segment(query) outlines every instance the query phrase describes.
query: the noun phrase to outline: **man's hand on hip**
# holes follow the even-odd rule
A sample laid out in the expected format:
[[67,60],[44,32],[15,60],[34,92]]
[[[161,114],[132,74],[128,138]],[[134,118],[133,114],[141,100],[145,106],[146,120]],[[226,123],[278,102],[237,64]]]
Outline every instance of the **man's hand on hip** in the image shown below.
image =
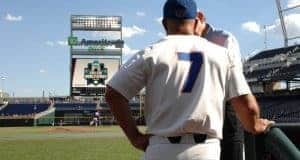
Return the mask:
[[139,133],[133,138],[135,139],[130,139],[130,141],[134,147],[135,147],[140,150],[145,151],[148,145],[149,145],[149,141],[150,135]]

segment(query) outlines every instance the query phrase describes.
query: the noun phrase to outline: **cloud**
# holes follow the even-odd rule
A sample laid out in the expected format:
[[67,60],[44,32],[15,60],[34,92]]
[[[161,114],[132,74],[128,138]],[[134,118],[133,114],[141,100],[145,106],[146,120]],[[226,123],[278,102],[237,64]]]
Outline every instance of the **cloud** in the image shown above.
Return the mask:
[[39,72],[40,73],[42,74],[48,72],[44,69],[40,69]]
[[[300,14],[294,13],[292,14],[286,15],[284,16],[284,20],[287,32],[287,36],[290,38],[297,37],[295,36],[300,36],[300,23],[299,18],[300,20]],[[273,23],[274,24],[266,26],[266,30],[269,35],[282,36],[282,28],[281,26],[280,19],[276,19]],[[250,32],[253,32],[259,34],[265,31],[262,28],[261,30],[261,25],[256,22],[252,21],[250,21],[242,24],[242,28]]]
[[45,45],[52,47],[57,46],[67,46],[68,44],[68,42],[67,41],[63,41],[59,40],[57,41],[47,41],[46,40]]
[[146,30],[135,25],[131,26],[133,27],[123,27],[122,29],[123,37],[126,38],[130,38],[135,35],[143,35],[146,31]]
[[126,44],[124,44],[123,53],[124,51],[123,60],[123,64],[125,62],[130,58],[136,53],[140,50],[136,49],[133,49],[131,48]]
[[300,14],[291,14],[285,17],[285,21],[287,29],[287,32],[289,37],[300,36],[300,23],[299,18],[300,20]]
[[258,33],[258,35],[261,31],[260,26],[257,22],[253,21],[249,21],[242,24],[242,29],[243,29],[250,32]]
[[124,54],[128,55],[132,55],[139,51],[138,49],[134,49],[130,48],[127,44],[124,44],[124,49],[123,47]]
[[[122,37],[125,38],[130,38],[137,35],[142,35],[146,32],[148,32],[143,28],[139,27],[135,25],[131,25],[133,26],[126,26],[122,27]],[[96,39],[120,39],[120,33],[112,31],[107,31],[103,32],[99,31],[96,31],[92,32],[92,37]]]
[[3,80],[5,80],[9,77],[7,76],[6,76],[0,75],[0,79]]
[[157,18],[154,20],[160,24],[162,24],[163,17],[158,17],[160,18]]
[[156,34],[160,37],[164,37],[166,34],[162,32],[160,32]]
[[54,46],[54,42],[50,41],[46,41],[45,44],[48,46],[52,46],[50,47]]
[[56,43],[61,46],[67,46],[68,44],[68,42],[66,41],[57,41]]
[[[300,23],[299,18],[300,20],[300,14],[291,14],[284,16],[284,19],[286,27],[288,37],[291,38],[296,36],[300,36]],[[281,37],[282,33],[281,24],[279,19],[276,19],[273,25],[271,25],[267,27],[267,31],[275,34],[276,35],[280,35]]]
[[5,17],[5,20],[13,22],[22,21],[23,19],[23,17],[21,16],[14,16],[8,13],[7,13]]
[[[136,35],[143,35],[146,31],[146,30],[135,25],[131,26],[130,28],[130,26],[126,27],[127,26],[122,27],[122,34],[123,38],[130,38]],[[118,39],[120,38],[120,34],[117,32],[109,31],[103,32],[99,31],[95,31],[92,33],[92,37],[98,39]]]
[[300,0],[290,0],[287,2],[287,6],[288,8],[293,7],[299,5],[300,5]]
[[145,12],[137,11],[136,14],[137,16],[142,17],[146,15]]

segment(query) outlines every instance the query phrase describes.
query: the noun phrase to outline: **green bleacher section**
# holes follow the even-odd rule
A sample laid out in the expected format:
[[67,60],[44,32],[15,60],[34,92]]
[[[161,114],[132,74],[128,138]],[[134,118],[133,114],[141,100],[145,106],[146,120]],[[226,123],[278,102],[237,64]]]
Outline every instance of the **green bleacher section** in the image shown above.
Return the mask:
[[50,112],[49,113],[42,116],[34,120],[34,126],[46,126],[53,125],[55,120],[55,110],[54,110]]

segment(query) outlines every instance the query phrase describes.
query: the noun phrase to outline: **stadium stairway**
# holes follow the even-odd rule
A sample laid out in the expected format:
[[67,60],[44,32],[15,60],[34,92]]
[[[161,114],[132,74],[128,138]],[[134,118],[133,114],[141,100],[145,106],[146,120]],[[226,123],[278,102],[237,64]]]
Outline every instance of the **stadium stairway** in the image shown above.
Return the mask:
[[49,125],[53,123],[54,122],[55,114],[55,110],[54,103],[51,103],[47,110],[44,111],[36,114],[34,117],[34,126],[41,125]]
[[35,115],[34,119],[37,119],[42,118],[42,117],[52,113],[55,112],[55,108],[54,107],[50,108],[50,106],[48,109]]
[[0,106],[0,111],[6,107],[8,106],[8,102],[3,102],[5,103]]

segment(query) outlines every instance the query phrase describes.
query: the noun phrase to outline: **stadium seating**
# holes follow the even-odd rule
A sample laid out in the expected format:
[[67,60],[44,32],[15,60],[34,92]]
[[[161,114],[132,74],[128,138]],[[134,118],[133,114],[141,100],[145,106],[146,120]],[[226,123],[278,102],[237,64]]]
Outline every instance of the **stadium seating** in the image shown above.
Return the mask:
[[265,69],[263,70],[256,70],[251,72],[245,73],[245,75],[247,78],[258,77],[263,76],[267,74],[272,70],[270,69]]
[[263,97],[258,98],[258,104],[259,102],[261,108],[262,116],[266,118],[271,119],[277,122],[300,122],[300,101],[299,96],[279,96],[277,97],[268,97],[261,98]]
[[48,104],[43,104],[39,103],[41,104],[8,104],[5,108],[0,111],[0,116],[7,116],[24,115],[28,115],[41,112],[46,110],[50,105]]
[[94,110],[92,111],[96,110],[96,108],[97,104],[95,103],[55,103],[54,108],[55,106],[56,110]]

